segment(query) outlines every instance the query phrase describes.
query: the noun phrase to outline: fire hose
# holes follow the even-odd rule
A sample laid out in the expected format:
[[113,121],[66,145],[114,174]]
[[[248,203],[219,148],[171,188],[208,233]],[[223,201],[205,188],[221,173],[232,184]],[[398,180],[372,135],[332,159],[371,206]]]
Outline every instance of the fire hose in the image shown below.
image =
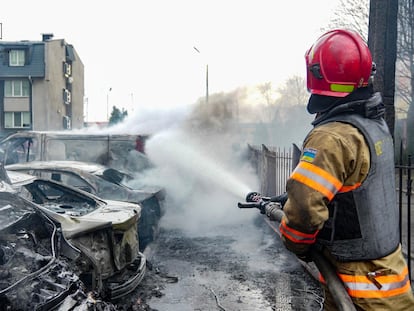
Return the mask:
[[[356,311],[356,309],[342,282],[336,273],[335,269],[332,264],[328,261],[320,251],[312,247],[309,254],[311,259],[315,264],[325,281],[326,285],[336,304],[339,311]],[[247,203],[238,203],[238,208],[257,208],[270,219],[280,223],[284,213],[282,209],[283,204],[287,197],[283,195],[275,197],[262,197],[258,192],[251,192],[246,197]],[[275,204],[268,204],[273,203]]]

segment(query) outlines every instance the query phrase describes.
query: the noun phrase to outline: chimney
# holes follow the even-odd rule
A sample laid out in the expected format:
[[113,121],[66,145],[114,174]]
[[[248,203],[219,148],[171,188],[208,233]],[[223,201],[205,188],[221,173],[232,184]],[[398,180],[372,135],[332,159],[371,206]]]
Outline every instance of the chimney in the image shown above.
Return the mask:
[[53,38],[54,35],[51,33],[46,33],[42,34],[42,40],[43,42],[48,41]]

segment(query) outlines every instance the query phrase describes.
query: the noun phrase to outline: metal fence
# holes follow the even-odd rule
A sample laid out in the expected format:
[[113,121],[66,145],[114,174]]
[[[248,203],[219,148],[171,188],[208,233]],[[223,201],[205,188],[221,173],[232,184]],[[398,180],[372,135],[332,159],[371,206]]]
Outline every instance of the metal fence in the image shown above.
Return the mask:
[[[288,179],[300,156],[300,151],[294,144],[292,148],[278,148],[263,146],[248,146],[248,153],[250,161],[255,168],[260,180],[260,190],[262,195],[267,196],[279,195],[285,192],[285,186]],[[401,156],[396,166],[396,175],[397,203],[399,208],[400,218],[400,239],[404,255],[406,256],[411,280],[412,280],[412,263],[414,259],[414,255],[412,251],[414,248],[414,242],[412,236],[412,227],[414,230],[414,225],[411,215],[411,208],[412,186],[414,167],[412,163],[412,157],[408,156],[406,160]]]
[[268,147],[264,145],[258,146],[252,146],[248,145],[248,152],[250,161],[255,168],[260,180],[260,193],[266,196],[278,195],[284,193],[286,183],[297,161],[298,156],[297,153],[298,147],[286,148],[278,148]]
[[412,202],[411,199],[413,194],[412,187],[414,167],[412,163],[412,157],[409,155],[405,161],[401,155],[396,167],[397,196],[400,218],[400,240],[402,244],[404,254],[407,256],[408,265],[411,281],[412,279],[412,266],[414,258],[414,255],[412,251],[414,246],[412,236],[412,229],[414,225],[411,215]]

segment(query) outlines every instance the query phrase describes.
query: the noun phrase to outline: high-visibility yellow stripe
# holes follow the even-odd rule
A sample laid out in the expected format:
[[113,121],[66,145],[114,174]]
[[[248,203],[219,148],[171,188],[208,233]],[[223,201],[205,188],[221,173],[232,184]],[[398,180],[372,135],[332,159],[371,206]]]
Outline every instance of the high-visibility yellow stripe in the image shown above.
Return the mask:
[[334,92],[350,93],[354,90],[354,86],[352,85],[334,84],[330,84],[330,90]]
[[315,190],[320,192],[324,195],[330,200],[334,197],[336,193],[340,190],[343,184],[336,178],[324,170],[311,163],[305,161],[301,161],[289,177],[300,182],[306,185]]

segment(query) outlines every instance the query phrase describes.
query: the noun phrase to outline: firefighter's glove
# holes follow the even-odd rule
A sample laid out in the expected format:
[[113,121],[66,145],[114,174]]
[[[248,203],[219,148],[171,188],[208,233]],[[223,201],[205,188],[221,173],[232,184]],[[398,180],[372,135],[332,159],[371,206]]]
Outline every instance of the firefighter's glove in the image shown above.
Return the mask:
[[259,209],[261,214],[265,214],[266,212],[266,206],[269,202],[268,200],[264,200],[260,193],[256,192],[250,192],[246,197],[246,201],[249,202],[253,202],[257,204],[257,208]]
[[283,208],[288,198],[287,192],[284,192],[284,193],[278,196],[271,197],[270,200],[270,201],[279,203],[281,206]]
[[312,261],[311,254],[310,255],[311,244],[295,243],[288,239],[282,235],[282,240],[286,248],[293,253],[301,260],[307,262],[308,262]]
[[259,207],[258,207],[260,211],[261,214],[266,214],[266,206],[271,202],[267,201],[261,200],[258,203]]

